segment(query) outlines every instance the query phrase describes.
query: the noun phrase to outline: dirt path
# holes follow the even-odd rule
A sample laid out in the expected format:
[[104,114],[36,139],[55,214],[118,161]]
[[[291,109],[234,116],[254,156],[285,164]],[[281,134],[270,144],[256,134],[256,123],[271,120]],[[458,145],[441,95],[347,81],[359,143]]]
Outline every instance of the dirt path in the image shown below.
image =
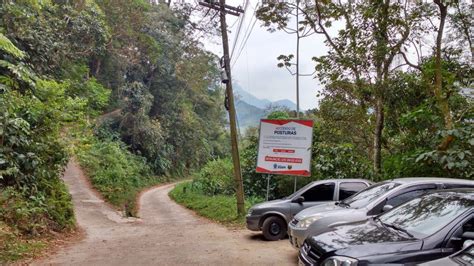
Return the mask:
[[85,238],[79,242],[64,248],[48,258],[32,263],[38,265],[72,265],[181,265],[185,264],[202,265],[295,265],[297,261],[297,252],[291,248],[287,240],[272,242],[263,241],[260,234],[255,233],[245,230],[231,230],[196,216],[190,211],[173,202],[168,196],[168,192],[172,189],[173,185],[162,186],[145,192],[140,199],[141,206],[140,219],[125,219],[101,200],[89,187],[81,170],[75,161],[70,161],[64,175],[64,179],[73,198],[74,206],[78,224],[83,228],[86,234]]

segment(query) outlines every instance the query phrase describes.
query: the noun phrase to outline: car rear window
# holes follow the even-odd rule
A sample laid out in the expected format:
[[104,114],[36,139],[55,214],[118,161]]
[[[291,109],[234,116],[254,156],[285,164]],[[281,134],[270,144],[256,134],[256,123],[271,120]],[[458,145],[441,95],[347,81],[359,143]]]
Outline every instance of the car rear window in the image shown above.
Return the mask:
[[303,193],[302,195],[305,199],[305,201],[332,201],[334,196],[335,184],[333,183],[325,183],[327,184],[323,184],[317,185]]
[[339,189],[339,200],[343,200],[349,197],[366,188],[367,188],[367,184],[360,182],[344,182],[340,184]]

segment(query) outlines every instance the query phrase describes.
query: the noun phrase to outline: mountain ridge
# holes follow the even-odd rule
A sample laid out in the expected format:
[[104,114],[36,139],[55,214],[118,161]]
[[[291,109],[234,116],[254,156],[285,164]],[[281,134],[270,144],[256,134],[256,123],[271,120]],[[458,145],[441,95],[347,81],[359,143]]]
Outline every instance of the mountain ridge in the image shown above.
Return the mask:
[[255,127],[259,125],[260,119],[266,117],[267,113],[273,107],[285,107],[291,110],[295,110],[297,105],[288,99],[284,99],[276,101],[271,101],[267,99],[261,99],[244,90],[237,82],[234,86],[234,96],[236,100],[236,110],[239,126],[245,130],[249,127]]

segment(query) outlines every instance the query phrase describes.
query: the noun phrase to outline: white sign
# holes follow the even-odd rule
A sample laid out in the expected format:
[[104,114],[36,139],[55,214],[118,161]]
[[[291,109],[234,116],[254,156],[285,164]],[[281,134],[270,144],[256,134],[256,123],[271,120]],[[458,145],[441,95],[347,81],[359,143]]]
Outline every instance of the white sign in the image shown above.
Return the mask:
[[288,175],[306,176],[310,176],[312,134],[313,128],[313,120],[281,120],[261,119],[260,124],[259,146],[256,172],[261,173]]

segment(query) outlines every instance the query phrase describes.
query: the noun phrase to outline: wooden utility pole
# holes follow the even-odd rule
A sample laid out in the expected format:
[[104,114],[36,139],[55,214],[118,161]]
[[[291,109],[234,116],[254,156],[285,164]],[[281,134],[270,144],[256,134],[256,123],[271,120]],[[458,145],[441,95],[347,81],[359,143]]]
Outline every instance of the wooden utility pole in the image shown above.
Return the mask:
[[219,0],[219,2],[212,0],[208,0],[204,2],[200,2],[201,5],[220,11],[220,19],[224,56],[224,67],[227,78],[226,87],[226,93],[231,133],[232,154],[234,173],[234,177],[236,184],[236,194],[238,215],[242,217],[245,213],[243,183],[241,172],[237,138],[236,116],[233,92],[231,75],[229,51],[226,18],[226,14],[238,16],[244,11],[240,8],[236,8],[225,4],[225,0]]

